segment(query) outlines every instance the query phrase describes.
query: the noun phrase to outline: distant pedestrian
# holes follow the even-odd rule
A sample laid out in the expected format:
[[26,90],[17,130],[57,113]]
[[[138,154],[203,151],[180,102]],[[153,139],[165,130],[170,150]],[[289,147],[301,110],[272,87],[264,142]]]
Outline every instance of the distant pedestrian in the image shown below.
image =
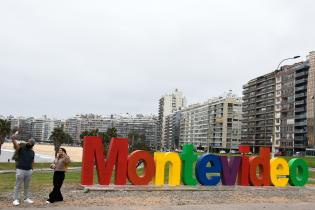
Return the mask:
[[63,197],[60,189],[61,189],[65,177],[65,173],[67,169],[68,164],[70,163],[70,159],[65,149],[64,148],[60,148],[55,159],[53,164],[51,164],[51,168],[54,169],[53,182],[53,189],[51,193],[49,195],[49,199],[45,202],[48,203],[53,203],[57,201],[63,201]]
[[14,132],[16,133],[12,135],[11,139],[15,149],[14,159],[16,162],[16,181],[14,189],[13,201],[13,205],[17,207],[20,203],[19,198],[19,192],[20,186],[23,181],[24,185],[24,203],[32,204],[34,202],[30,199],[29,192],[29,185],[30,181],[33,171],[33,166],[35,154],[33,150],[33,146],[35,145],[35,140],[33,139],[29,139],[27,143],[22,143],[18,144],[16,138],[17,140],[17,136],[18,132]]

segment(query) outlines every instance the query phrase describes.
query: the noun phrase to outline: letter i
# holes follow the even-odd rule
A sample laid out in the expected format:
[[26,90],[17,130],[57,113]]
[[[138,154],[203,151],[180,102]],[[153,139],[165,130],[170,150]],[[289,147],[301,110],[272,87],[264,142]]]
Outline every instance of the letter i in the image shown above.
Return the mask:
[[249,157],[244,154],[249,153],[250,149],[250,147],[246,145],[239,145],[239,151],[242,155],[241,158],[241,162],[238,173],[238,185],[247,186],[249,185]]

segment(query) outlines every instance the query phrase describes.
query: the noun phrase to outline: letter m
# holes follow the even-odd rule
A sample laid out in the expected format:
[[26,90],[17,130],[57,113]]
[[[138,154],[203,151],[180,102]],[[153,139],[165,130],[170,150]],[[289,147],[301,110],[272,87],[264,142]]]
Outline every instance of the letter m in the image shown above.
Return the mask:
[[115,164],[115,179],[114,183],[117,185],[126,185],[127,166],[128,146],[128,138],[112,138],[110,142],[109,148],[106,162],[104,159],[103,147],[101,138],[97,136],[85,136],[83,146],[82,164],[81,181],[81,185],[93,185],[94,171],[94,159],[95,161],[98,180],[99,185],[109,185],[111,178],[113,169]]

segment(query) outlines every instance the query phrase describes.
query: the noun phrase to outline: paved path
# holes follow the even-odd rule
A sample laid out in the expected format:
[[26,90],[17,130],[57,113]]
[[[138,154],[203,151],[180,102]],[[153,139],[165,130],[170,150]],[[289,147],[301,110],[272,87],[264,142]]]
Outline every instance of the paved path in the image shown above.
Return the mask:
[[[63,207],[54,207],[54,204],[50,204],[45,208],[26,208],[29,210],[73,210],[71,209],[80,210],[96,210],[100,209],[105,210],[166,210],[164,209],[173,210],[206,210],[210,209],[214,210],[267,210],[265,209],[272,210],[314,210],[315,203],[303,203],[283,204],[263,203],[239,204],[218,204],[196,205],[191,205],[169,206],[151,206],[153,207],[147,206],[130,206],[126,205],[122,206],[107,206],[85,207],[75,207],[71,206]],[[21,209],[19,208],[8,208],[11,209]]]

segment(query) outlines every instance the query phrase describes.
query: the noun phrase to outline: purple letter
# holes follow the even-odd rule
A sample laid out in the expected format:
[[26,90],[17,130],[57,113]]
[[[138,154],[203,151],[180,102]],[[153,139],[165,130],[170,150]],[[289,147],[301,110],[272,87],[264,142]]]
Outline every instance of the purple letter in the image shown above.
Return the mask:
[[228,164],[228,160],[226,156],[220,156],[221,163],[222,169],[221,173],[222,185],[234,185],[235,183],[241,160],[242,159],[238,156],[232,157],[231,156]]

